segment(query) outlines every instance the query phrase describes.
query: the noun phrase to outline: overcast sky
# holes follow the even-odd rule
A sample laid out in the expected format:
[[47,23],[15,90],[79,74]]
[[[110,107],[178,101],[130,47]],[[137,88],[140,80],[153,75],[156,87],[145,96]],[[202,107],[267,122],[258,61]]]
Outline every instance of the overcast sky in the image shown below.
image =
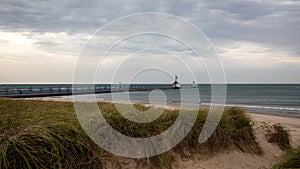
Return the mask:
[[[37,1],[17,0],[0,0],[0,83],[72,83],[74,69],[78,58],[82,49],[84,54],[90,52],[105,52],[107,44],[115,42],[116,35],[137,31],[154,24],[156,29],[164,30],[171,29],[179,36],[183,34],[186,43],[197,43],[199,38],[182,27],[180,23],[172,18],[167,21],[162,19],[160,25],[158,20],[146,18],[135,20],[130,20],[118,27],[108,28],[97,45],[92,47],[82,48],[98,29],[118,18],[135,13],[148,12],[156,12],[167,13],[181,18],[199,28],[209,39],[214,45],[224,67],[227,83],[300,83],[300,0],[294,0],[203,0],[187,1],[170,0],[162,1],[144,1],[124,0],[114,1],[94,0],[88,1],[72,0],[41,0]],[[180,80],[185,83],[195,80],[199,83],[210,83],[208,72],[214,70],[211,66],[208,71],[200,62],[194,60],[194,55],[177,41],[169,37],[148,34],[140,36],[135,36],[122,41],[106,58],[98,69],[95,80],[99,83],[122,82],[127,82],[132,78],[136,78],[132,81],[149,83],[156,82],[166,83],[171,80],[167,74],[171,75],[178,74]],[[210,63],[205,44],[197,49],[205,61]],[[183,62],[190,63],[189,67],[195,77],[190,76]],[[147,67],[151,67],[148,71],[141,71]],[[117,74],[112,81],[113,73]],[[137,25],[132,31],[132,25]]]

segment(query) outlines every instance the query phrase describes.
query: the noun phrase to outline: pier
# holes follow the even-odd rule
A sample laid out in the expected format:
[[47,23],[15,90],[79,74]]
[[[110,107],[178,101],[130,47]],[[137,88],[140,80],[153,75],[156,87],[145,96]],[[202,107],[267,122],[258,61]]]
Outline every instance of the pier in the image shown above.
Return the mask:
[[91,87],[93,85],[78,85],[79,86],[78,88],[76,84],[74,88],[72,85],[54,86],[49,85],[49,86],[45,85],[35,86],[24,85],[22,88],[6,87],[0,89],[0,97],[15,98],[23,98],[40,97],[63,96],[72,95],[95,94],[107,93],[120,92],[124,92],[145,91],[149,91],[157,89],[164,90],[169,89],[173,89],[173,88],[172,84],[110,84],[112,85],[106,84],[96,84],[95,86]]

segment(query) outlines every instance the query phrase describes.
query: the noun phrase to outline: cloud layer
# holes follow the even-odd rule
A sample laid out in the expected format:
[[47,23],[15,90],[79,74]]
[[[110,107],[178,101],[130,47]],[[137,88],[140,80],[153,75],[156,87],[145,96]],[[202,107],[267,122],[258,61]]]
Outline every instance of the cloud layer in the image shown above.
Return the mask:
[[[188,1],[169,0],[165,1],[136,1],[132,0],[120,1],[97,0],[85,1],[74,0],[76,1],[42,0],[38,1],[20,0],[0,1],[0,60],[5,65],[0,68],[0,83],[29,82],[71,82],[74,65],[83,45],[92,35],[96,30],[117,18],[137,12],[163,12],[178,16],[187,20],[202,30],[215,45],[223,61],[229,82],[262,82],[266,83],[281,82],[300,82],[298,75],[300,71],[299,65],[300,61],[300,2],[296,0],[247,0]],[[160,48],[178,52],[179,55],[189,56],[188,52],[169,41],[152,37],[146,39],[138,38],[123,43],[124,49],[119,51],[119,56],[134,52],[158,43],[163,44]],[[127,30],[127,25],[111,31],[121,33]],[[203,80],[199,77],[198,82],[208,82],[208,79]],[[44,73],[48,71],[49,77],[43,78]],[[202,75],[203,68],[199,68],[198,74]],[[107,36],[107,42],[115,38]],[[99,82],[105,82],[109,79],[100,79]],[[170,27],[177,26],[170,21]],[[12,72],[9,76],[2,72]],[[42,63],[48,66],[38,66]],[[133,25],[139,23],[127,23]],[[189,37],[192,42],[193,37]]]

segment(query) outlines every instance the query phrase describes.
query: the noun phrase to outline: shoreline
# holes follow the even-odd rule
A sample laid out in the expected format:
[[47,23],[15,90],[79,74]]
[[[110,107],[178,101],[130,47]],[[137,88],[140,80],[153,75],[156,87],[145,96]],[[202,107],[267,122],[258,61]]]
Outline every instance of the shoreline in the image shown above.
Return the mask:
[[[227,104],[224,108],[236,107],[240,108],[244,110],[248,113],[255,114],[273,116],[283,117],[290,118],[295,118],[300,119],[300,111],[298,111],[291,113],[290,111],[286,110],[282,110],[263,108],[248,107],[243,105],[239,105]],[[73,102],[73,98],[49,97],[45,97],[41,98],[40,97],[36,98],[8,98],[17,100],[21,99],[28,100],[39,100],[48,101],[69,102]],[[144,102],[146,101],[126,102],[119,102],[106,99],[100,100],[100,99],[96,101],[99,102],[112,103],[133,104],[142,104],[150,107],[150,103]],[[209,109],[211,106],[208,104],[201,104],[197,105],[184,105],[184,109],[195,109],[195,107],[197,107],[201,109]],[[168,108],[173,109],[180,109],[180,103],[168,102],[167,105],[158,105],[160,104],[154,105],[161,108],[165,106]],[[80,100],[78,101],[91,102],[94,100],[82,98],[84,99]],[[282,112],[284,113],[279,113]]]

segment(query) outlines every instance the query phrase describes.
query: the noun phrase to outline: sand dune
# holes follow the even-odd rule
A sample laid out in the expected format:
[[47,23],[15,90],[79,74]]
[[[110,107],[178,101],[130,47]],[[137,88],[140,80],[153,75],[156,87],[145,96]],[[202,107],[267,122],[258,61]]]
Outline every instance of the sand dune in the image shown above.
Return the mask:
[[290,131],[292,139],[292,146],[295,147],[300,146],[300,118],[293,118],[265,115],[249,113],[247,114],[252,118],[253,122],[253,127],[255,134],[256,138],[258,142],[262,148],[264,153],[262,156],[249,154],[244,153],[235,151],[227,152],[216,155],[210,158],[198,156],[193,159],[185,160],[178,158],[176,162],[174,163],[173,168],[184,169],[184,168],[195,169],[237,169],[241,168],[246,169],[265,169],[270,168],[276,163],[279,156],[284,152],[280,149],[277,145],[270,143],[266,140],[265,133],[271,128],[273,124],[280,124]]
[[276,116],[266,115],[258,114],[248,113],[251,118],[255,121],[260,122],[265,122],[269,124],[278,124],[278,123],[285,127],[289,132],[291,134],[292,142],[292,146],[295,147],[300,146],[300,118],[292,118]]
[[[279,124],[288,130],[291,136],[291,143],[293,147],[300,147],[300,118],[281,117],[279,116],[258,114],[252,113],[247,113],[248,116],[253,120],[252,125],[257,141],[262,148],[264,153],[263,155],[257,155],[244,153],[236,151],[230,151],[218,154],[211,157],[196,155],[192,158],[188,159],[183,159],[179,157],[176,157],[175,161],[172,165],[172,168],[181,169],[189,168],[190,169],[236,169],[234,168],[241,169],[239,168],[248,169],[265,169],[270,168],[277,163],[278,157],[283,154],[283,151],[276,145],[268,142],[265,135],[272,127],[275,124]],[[123,164],[119,168],[139,168],[139,167],[134,159],[119,158],[119,163]],[[174,106],[168,106],[164,107],[172,110],[179,108]],[[115,168],[116,166],[112,164],[107,166],[109,168]],[[47,98],[43,98],[46,100],[56,100],[55,98],[51,99]],[[62,101],[60,98],[58,101]],[[71,101],[69,100],[63,100],[66,101]]]

